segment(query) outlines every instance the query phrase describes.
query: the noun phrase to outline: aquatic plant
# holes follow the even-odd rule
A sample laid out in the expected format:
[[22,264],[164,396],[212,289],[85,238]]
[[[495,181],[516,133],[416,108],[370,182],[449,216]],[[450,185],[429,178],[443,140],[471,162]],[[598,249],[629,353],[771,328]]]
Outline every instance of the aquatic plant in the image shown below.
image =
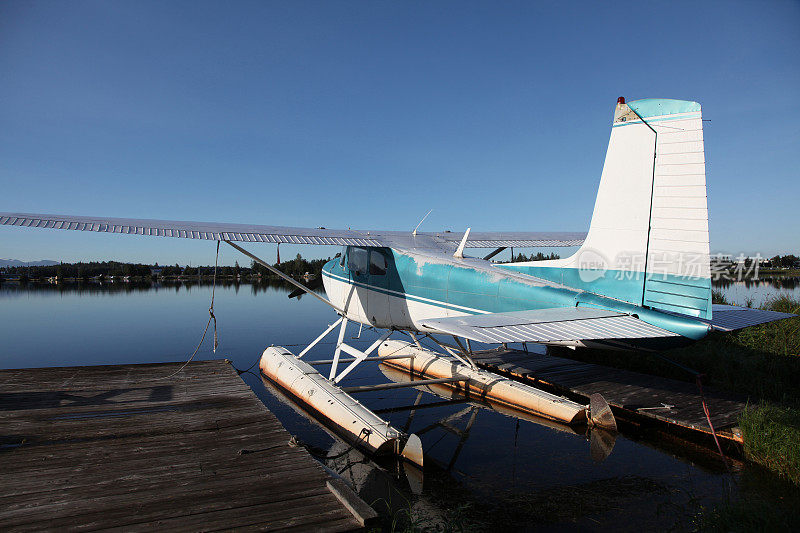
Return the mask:
[[726,298],[725,293],[721,290],[716,289],[712,289],[712,304],[721,304],[730,305],[730,302]]

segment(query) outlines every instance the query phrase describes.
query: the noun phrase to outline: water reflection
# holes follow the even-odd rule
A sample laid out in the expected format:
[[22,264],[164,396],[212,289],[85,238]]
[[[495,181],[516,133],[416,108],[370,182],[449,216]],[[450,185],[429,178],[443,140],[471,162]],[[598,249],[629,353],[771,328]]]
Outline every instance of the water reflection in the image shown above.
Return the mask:
[[[462,403],[469,403],[468,407],[421,429],[412,430],[419,436],[438,428],[454,433],[460,437],[459,451],[465,441],[480,409],[492,411],[516,420],[515,442],[518,436],[520,421],[531,423],[556,431],[577,436],[590,443],[590,455],[595,462],[602,462],[611,454],[617,437],[617,431],[607,431],[597,428],[591,428],[584,424],[571,426],[560,422],[517,410],[486,398],[468,400],[451,388],[441,384],[430,384],[413,387],[419,391],[413,405],[396,407],[378,410],[376,414],[391,414],[404,410],[410,411],[407,421],[400,429],[406,433],[412,432],[411,423],[417,410],[432,407]],[[386,377],[395,383],[410,383],[417,380],[407,372],[381,363],[378,367]],[[465,428],[461,431],[450,423],[468,414],[469,418]],[[441,403],[422,403],[424,393],[433,395],[445,401]],[[457,452],[448,464],[448,471],[457,457]]]
[[[77,294],[90,293],[127,293],[148,291],[171,290],[177,292],[182,290],[189,291],[195,288],[211,288],[213,284],[212,280],[202,279],[193,279],[181,280],[165,280],[109,281],[87,280],[54,283],[44,282],[34,282],[20,283],[16,281],[10,282],[0,282],[0,292],[10,295],[28,291],[36,291],[56,293],[73,293]],[[285,292],[295,287],[282,280],[269,278],[253,282],[244,282],[228,279],[218,280],[215,286],[227,289],[233,288],[237,292],[244,286],[253,294],[268,292]]]
[[[101,281],[92,279],[54,283],[32,281],[25,283],[14,281],[0,281],[0,294],[12,295],[27,291],[37,291],[59,293],[127,293],[148,291],[171,290],[175,292],[188,291],[198,288],[209,288],[213,285],[211,280],[203,278],[197,279],[191,278],[183,280],[175,280]],[[750,279],[739,281],[722,279],[712,281],[712,288],[721,291],[729,301],[737,305],[744,305],[749,302],[757,307],[770,298],[786,294],[800,299],[800,276],[763,276],[756,280]],[[243,288],[253,294],[293,290],[293,286],[280,279],[264,278],[259,280],[247,281],[227,278],[217,281],[217,286],[227,289],[233,288],[236,293]]]
[[712,289],[721,291],[727,300],[734,305],[759,307],[774,298],[784,295],[800,299],[800,277],[788,276],[776,276],[772,277],[766,277],[756,280],[732,281],[723,279],[712,281]]

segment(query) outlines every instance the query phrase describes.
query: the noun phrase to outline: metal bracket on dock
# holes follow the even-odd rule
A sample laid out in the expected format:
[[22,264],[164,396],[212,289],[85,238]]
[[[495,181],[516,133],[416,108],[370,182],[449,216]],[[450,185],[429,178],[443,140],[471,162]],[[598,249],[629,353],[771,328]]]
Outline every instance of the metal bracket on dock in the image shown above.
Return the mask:
[[670,405],[662,402],[661,406],[651,407],[640,407],[636,409],[637,411],[656,410],[671,410],[675,407],[674,405]]

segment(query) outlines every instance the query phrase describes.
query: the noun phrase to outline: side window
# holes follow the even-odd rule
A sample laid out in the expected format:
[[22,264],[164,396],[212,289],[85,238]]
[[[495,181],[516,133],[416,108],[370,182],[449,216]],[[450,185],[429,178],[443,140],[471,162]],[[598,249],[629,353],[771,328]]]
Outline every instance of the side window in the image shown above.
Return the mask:
[[367,274],[368,251],[366,249],[357,247],[351,247],[348,256],[348,268],[353,271],[358,275]]
[[345,266],[345,260],[347,255],[348,247],[343,247],[343,248],[340,254],[341,258],[339,262],[340,266],[343,267]]
[[384,255],[378,251],[372,250],[370,253],[370,260],[369,271],[370,275],[385,275],[387,266],[386,259]]

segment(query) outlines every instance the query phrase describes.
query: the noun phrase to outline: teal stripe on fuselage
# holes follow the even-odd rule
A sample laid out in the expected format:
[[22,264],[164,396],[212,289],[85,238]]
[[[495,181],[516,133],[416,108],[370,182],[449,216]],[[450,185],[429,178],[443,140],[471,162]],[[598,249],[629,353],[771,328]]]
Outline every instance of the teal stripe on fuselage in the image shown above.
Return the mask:
[[[615,270],[596,271],[588,269],[526,265],[517,265],[512,263],[497,266],[561,284],[570,287],[620,300],[640,306],[644,295],[644,273],[638,272]],[[652,307],[669,311],[679,312],[691,316],[704,319],[711,319],[711,278],[700,278],[651,273],[647,276],[647,297],[645,303]]]
[[[325,272],[372,290],[440,307],[444,310],[450,309],[472,314],[480,312],[494,313],[562,307],[590,306],[638,315],[643,321],[693,339],[700,339],[707,334],[708,328],[706,324],[688,317],[678,317],[588,292],[577,286],[573,288],[561,288],[516,278],[487,262],[485,268],[461,265],[443,258],[428,258],[385,248],[373,249],[387,257],[387,274],[383,276],[368,276],[358,279],[335,259],[324,266]],[[641,281],[637,292],[641,301]]]
[[468,308],[481,310],[490,313],[496,313],[573,305],[575,291],[523,282],[513,278],[487,264],[487,268],[481,269],[449,262],[445,259],[431,259],[390,250],[399,275],[396,279],[390,276],[389,290]]
[[331,278],[335,280],[344,282],[373,291],[398,298],[403,298],[407,300],[452,310],[458,311],[469,314],[479,314],[488,312],[478,309],[470,308],[442,301],[438,301],[422,297],[412,294],[389,290],[382,287],[361,282],[357,282],[351,279],[330,272],[323,269],[323,275]]

